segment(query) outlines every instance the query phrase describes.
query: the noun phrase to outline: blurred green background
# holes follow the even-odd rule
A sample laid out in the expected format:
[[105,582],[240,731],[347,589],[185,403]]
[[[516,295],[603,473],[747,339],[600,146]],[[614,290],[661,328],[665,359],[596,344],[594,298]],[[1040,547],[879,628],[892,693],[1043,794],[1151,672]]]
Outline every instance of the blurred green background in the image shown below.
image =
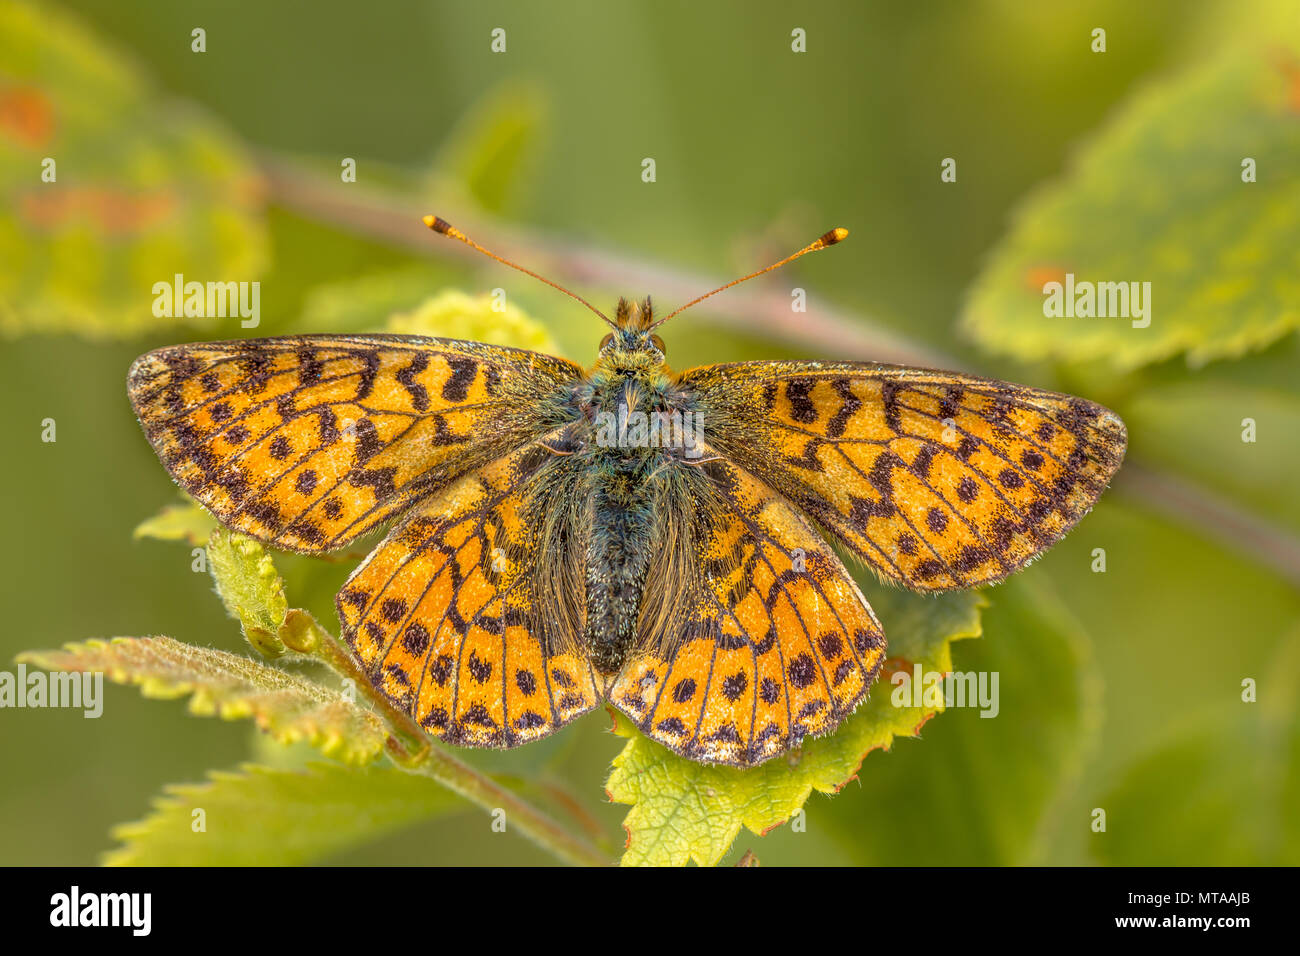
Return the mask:
[[[1027,197],[1071,174],[1071,158],[1152,84],[1215,59],[1218,47],[1289,4],[1079,2],[822,3],[796,12],[780,2],[290,4],[83,0],[36,8],[56,46],[75,34],[138,79],[139,89],[115,89],[91,62],[4,40],[0,88],[36,75],[55,101],[83,107],[68,123],[85,133],[54,154],[68,189],[173,181],[183,226],[171,237],[114,222],[60,243],[23,197],[38,186],[43,130],[12,96],[0,110],[0,169],[8,181],[0,235],[0,393],[5,531],[0,669],[19,651],[97,636],[157,634],[240,652],[244,643],[182,545],[132,539],[132,529],[177,495],[132,418],[123,383],[132,358],[161,344],[244,335],[233,318],[186,325],[150,319],[151,284],[172,274],[148,258],[173,253],[189,279],[261,279],[261,335],[374,327],[378,316],[339,317],[327,304],[366,299],[341,282],[396,273],[428,295],[449,287],[477,294],[497,287],[548,328],[564,354],[585,362],[603,333],[596,319],[550,289],[429,235],[418,219],[433,211],[608,308],[617,295],[655,295],[662,308],[785,254],[836,224],[852,229],[849,242],[790,267],[747,295],[787,300],[793,285],[846,322],[842,341],[784,335],[719,303],[687,313],[661,329],[674,367],[767,356],[929,358],[1032,385],[1067,389],[1111,405],[1130,425],[1130,467],[1076,532],[1021,576],[1068,640],[1070,730],[1050,739],[1054,760],[1025,764],[1059,704],[1013,590],[991,589],[982,639],[954,645],[957,669],[996,668],[1028,701],[991,722],[956,708],[867,762],[838,796],[810,798],[806,832],[742,833],[728,860],[751,848],[765,864],[946,863],[1300,863],[1300,758],[1293,645],[1300,637],[1295,486],[1300,396],[1295,328],[1297,109],[1270,100],[1282,130],[1256,184],[1268,203],[1242,215],[1278,221],[1265,246],[1291,252],[1262,283],[1290,301],[1290,312],[1263,303],[1265,332],[1189,364],[1182,348],[1125,362],[998,347],[960,319]],[[102,720],[58,710],[0,711],[0,863],[92,863],[111,846],[110,825],[142,817],[161,787],[251,759],[286,762],[245,723],[213,721],[112,685]],[[509,754],[470,754],[476,766],[541,776],[571,795],[616,848],[627,807],[607,801],[603,784],[621,743],[600,711],[549,740]],[[515,834],[489,834],[486,818],[470,810],[348,851],[329,862],[531,864],[551,859]],[[352,565],[282,559],[291,598],[334,627],[331,596]],[[1236,110],[1192,116],[1169,95],[1175,157],[1222,140]],[[1147,279],[1170,239],[1134,218],[1119,279]],[[1143,210],[1158,191],[1150,168],[1114,182],[1116,208]],[[1290,78],[1284,38],[1262,29],[1258,61]],[[1058,223],[1068,241],[1117,229],[1113,220]],[[1192,269],[1210,270],[1230,256],[1200,247]],[[992,746],[987,735],[1002,721],[1024,721],[1023,748],[1004,726]],[[1155,322],[1179,329],[1180,313],[1163,312],[1157,286]],[[1241,702],[1242,678],[1258,681],[1260,704]],[[341,158],[357,159],[358,183],[340,182]],[[942,158],[957,158],[957,182],[940,182]],[[1184,181],[1175,168],[1155,168],[1165,190]],[[1265,145],[1228,141],[1229,153],[1255,156]],[[792,28],[807,30],[807,53],[790,51]],[[1242,444],[1241,419],[1257,420],[1258,441]],[[1090,830],[1095,807],[1108,809],[1107,833]],[[489,50],[494,27],[507,30],[506,53]],[[1090,50],[1093,28],[1107,29],[1106,53]],[[40,441],[44,418],[57,421],[57,442]],[[1107,550],[1107,572],[1092,572],[1093,548]],[[191,51],[193,28],[206,29],[206,53]],[[656,159],[656,182],[642,182],[642,158]],[[1234,158],[1223,179],[1241,188]]]

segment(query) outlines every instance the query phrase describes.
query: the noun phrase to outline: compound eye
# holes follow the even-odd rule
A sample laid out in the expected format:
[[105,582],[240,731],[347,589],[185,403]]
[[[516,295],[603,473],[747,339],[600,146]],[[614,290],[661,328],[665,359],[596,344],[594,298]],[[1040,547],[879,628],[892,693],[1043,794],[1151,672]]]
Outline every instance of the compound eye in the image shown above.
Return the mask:
[[658,335],[652,334],[650,337],[652,344],[662,353],[666,354],[666,347],[662,339]]
[[604,350],[614,339],[613,333],[609,333],[604,336],[599,345],[599,350]]

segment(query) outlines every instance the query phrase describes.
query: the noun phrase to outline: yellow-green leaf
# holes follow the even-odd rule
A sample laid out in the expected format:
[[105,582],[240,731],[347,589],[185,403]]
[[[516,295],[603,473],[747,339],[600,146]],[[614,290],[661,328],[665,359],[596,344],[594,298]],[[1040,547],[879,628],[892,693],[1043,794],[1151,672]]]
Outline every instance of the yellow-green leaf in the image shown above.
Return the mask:
[[119,638],[64,645],[64,649],[26,652],[17,659],[56,671],[101,672],[112,682],[137,685],[146,697],[168,699],[190,695],[189,710],[197,715],[216,715],[228,720],[252,717],[261,729],[283,744],[307,741],[327,755],[356,765],[374,760],[382,753],[388,730],[378,716],[337,691],[299,675],[245,657],[214,649],[197,647],[161,636],[141,638]]
[[154,314],[155,283],[174,283],[177,273],[187,282],[253,282],[267,264],[269,243],[262,212],[262,183],[254,165],[235,140],[207,115],[163,101],[131,63],[66,14],[47,6],[10,1],[0,5],[0,264],[0,335],[68,331],[94,336],[123,336],[184,321],[202,322],[206,331],[235,333],[239,318],[186,319]]
[[219,526],[215,518],[198,504],[189,501],[185,503],[165,505],[158,514],[141,522],[133,531],[133,539],[148,538],[166,541],[184,541],[194,545],[206,545],[215,529]]
[[473,297],[455,290],[447,290],[428,299],[411,311],[390,316],[386,329],[391,332],[471,340],[554,354],[559,350],[545,327],[508,302],[497,303],[492,295]]
[[357,769],[317,763],[300,770],[245,765],[240,772],[210,772],[208,784],[170,785],[153,803],[154,811],[143,821],[115,826],[111,835],[124,844],[104,856],[106,866],[261,866],[310,864],[416,822],[463,809],[467,806],[458,796],[428,780],[393,769],[376,767]]
[[230,614],[239,620],[245,638],[260,652],[269,657],[277,657],[286,652],[278,634],[286,619],[288,607],[283,584],[271,557],[259,543],[244,535],[219,528],[212,532],[207,548],[209,568],[216,583],[217,590]]
[[623,865],[713,865],[722,858],[743,827],[759,835],[787,821],[814,792],[834,793],[855,776],[867,752],[889,747],[896,736],[915,736],[924,722],[941,710],[943,706],[913,706],[911,700],[895,707],[891,673],[912,673],[916,664],[926,672],[951,671],[950,641],[979,635],[981,598],[972,592],[928,598],[887,589],[872,595],[872,603],[889,636],[889,657],[867,701],[832,735],[807,741],[796,751],[749,770],[700,764],[678,756],[637,732],[630,722],[616,714],[615,732],[630,739],[616,760],[606,788],[612,800],[633,805],[623,823],[628,836]]
[[436,290],[438,281],[428,267],[422,265],[386,270],[351,279],[324,283],[313,288],[307,295],[301,316],[294,326],[306,332],[374,332],[385,331],[390,317],[395,313],[412,310]]
[[[1179,73],[1143,89],[1081,150],[1067,176],[1032,196],[1018,212],[1012,228],[973,287],[963,317],[964,329],[987,349],[1024,360],[1098,361],[1123,371],[1183,354],[1193,366],[1263,348],[1300,326],[1300,180],[1294,175],[1300,152],[1300,21],[1292,14],[1287,30],[1229,44]],[[1045,311],[1049,283],[1063,283],[1072,275],[1077,298],[1085,294],[1079,283],[1149,283],[1145,318],[1129,302],[1128,317],[1048,317]],[[1242,181],[1250,166],[1256,181]],[[1123,305],[1117,286],[1113,303]]]
[[436,284],[424,267],[390,270],[357,279],[318,286],[308,297],[299,326],[312,331],[376,331],[477,341],[559,355],[560,349],[546,327],[509,302],[498,302],[492,295],[472,296],[454,289],[430,294]]

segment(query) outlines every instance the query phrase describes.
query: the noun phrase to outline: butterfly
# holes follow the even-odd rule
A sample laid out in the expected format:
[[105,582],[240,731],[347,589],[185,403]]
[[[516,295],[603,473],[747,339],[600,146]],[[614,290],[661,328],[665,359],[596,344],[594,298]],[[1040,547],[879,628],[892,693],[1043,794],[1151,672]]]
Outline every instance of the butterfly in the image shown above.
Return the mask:
[[[658,325],[651,302],[620,301],[613,320],[563,288],[610,325],[591,368],[535,352],[466,341],[399,335],[313,335],[178,345],[137,358],[129,373],[129,395],[147,437],[174,480],[225,525],[279,548],[311,554],[335,551],[394,520],[393,528],[347,580],[336,601],[344,636],[376,687],[434,736],[460,746],[508,748],[542,738],[607,700],[650,737],[693,761],[750,767],[832,730],[864,700],[886,656],[885,632],[831,542],[865,564],[883,581],[924,593],[969,588],[1006,579],[1060,539],[1094,504],[1123,460],[1127,431],[1115,413],[1082,398],[957,373],[861,362],[754,361],[670,371]],[[439,218],[426,217],[429,226],[525,273]],[[839,228],[754,276],[845,238]]]

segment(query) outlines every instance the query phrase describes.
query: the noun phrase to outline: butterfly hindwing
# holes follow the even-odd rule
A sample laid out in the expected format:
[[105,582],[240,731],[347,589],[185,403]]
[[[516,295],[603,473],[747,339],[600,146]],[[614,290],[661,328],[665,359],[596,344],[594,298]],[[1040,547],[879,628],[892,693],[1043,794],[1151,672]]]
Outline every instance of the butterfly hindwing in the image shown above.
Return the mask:
[[283,548],[313,553],[339,549],[469,469],[488,462],[546,430],[538,412],[557,391],[583,374],[573,363],[535,353],[468,342],[391,335],[308,336],[181,345],[150,352],[134,362],[128,379],[130,399],[151,443],[176,481],[227,525]]
[[350,577],[337,599],[344,634],[376,686],[433,735],[462,746],[509,747],[545,736],[597,705],[598,696],[590,663],[582,655],[545,649],[534,624],[534,569],[548,557],[537,552],[536,526],[523,518],[527,511],[521,490],[528,478],[551,454],[533,444],[462,478],[415,509]]
[[721,499],[698,542],[702,572],[693,628],[677,646],[640,648],[605,692],[612,704],[633,719],[643,732],[681,754],[697,760],[741,766],[755,765],[811,736],[830,732],[863,699],[883,660],[885,643],[881,628],[848,572],[827,544],[789,504],[761,482],[730,463],[719,461],[704,466]]
[[920,591],[966,588],[1002,580],[1053,544],[1090,509],[1122,461],[1127,437],[1121,420],[1102,406],[1071,396],[953,373],[858,363],[756,362],[704,367],[684,373],[678,381],[697,398],[709,444],[775,489],[871,565],[881,577]]

